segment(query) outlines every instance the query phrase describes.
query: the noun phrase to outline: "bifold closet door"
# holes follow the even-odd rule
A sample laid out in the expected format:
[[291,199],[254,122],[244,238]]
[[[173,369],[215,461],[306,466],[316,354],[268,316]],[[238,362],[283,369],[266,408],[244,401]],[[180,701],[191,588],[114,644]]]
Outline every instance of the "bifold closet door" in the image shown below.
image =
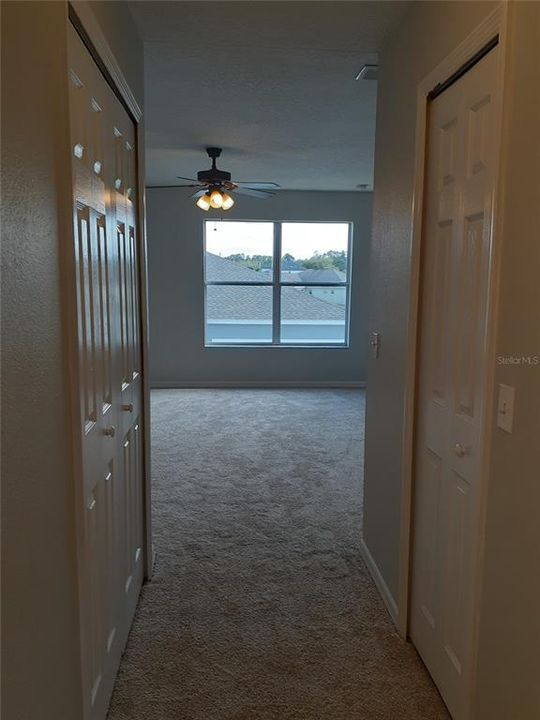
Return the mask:
[[120,659],[127,638],[143,578],[142,401],[140,323],[139,261],[135,201],[135,125],[116,97],[74,29],[69,27],[69,80],[73,182],[73,214],[77,299],[78,353],[79,360],[81,473],[74,479],[79,485],[79,550],[85,717],[92,720],[105,717]]
[[474,649],[474,591],[481,539],[479,532],[482,497],[479,474],[482,456],[487,304],[490,275],[494,174],[495,93],[498,51],[496,47],[446,90],[430,103],[429,115],[422,251],[422,286],[414,482],[414,530],[410,635],[446,702],[454,720],[468,719]]

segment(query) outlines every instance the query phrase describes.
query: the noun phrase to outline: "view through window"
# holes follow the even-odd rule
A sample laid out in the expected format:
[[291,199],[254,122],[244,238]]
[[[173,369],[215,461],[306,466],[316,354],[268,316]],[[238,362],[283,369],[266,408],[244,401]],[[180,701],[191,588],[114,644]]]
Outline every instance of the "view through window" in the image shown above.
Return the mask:
[[205,221],[205,336],[207,345],[308,345],[323,346],[344,345],[348,343],[349,270],[351,225],[346,223],[228,221]]

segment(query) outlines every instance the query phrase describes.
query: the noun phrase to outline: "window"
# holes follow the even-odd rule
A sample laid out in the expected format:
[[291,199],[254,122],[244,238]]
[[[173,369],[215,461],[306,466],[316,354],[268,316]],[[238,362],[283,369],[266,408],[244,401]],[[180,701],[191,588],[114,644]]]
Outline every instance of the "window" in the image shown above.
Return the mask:
[[351,225],[345,222],[301,223],[214,220],[205,222],[205,341],[207,346],[232,345],[346,346],[348,342],[348,325]]

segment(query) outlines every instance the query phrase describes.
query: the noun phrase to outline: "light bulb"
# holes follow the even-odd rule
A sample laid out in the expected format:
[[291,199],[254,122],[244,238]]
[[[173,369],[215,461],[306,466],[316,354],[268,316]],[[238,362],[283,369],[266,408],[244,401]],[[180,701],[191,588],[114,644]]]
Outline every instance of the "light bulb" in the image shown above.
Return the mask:
[[210,198],[211,202],[210,203],[212,208],[213,208],[217,209],[222,207],[223,201],[223,197],[219,190],[215,190],[211,192]]
[[209,195],[208,194],[204,194],[197,200],[196,205],[201,209],[205,211],[208,211],[211,205],[211,199]]
[[225,193],[223,194],[222,203],[222,208],[223,210],[227,210],[231,208],[235,203],[235,202],[232,197],[229,194]]

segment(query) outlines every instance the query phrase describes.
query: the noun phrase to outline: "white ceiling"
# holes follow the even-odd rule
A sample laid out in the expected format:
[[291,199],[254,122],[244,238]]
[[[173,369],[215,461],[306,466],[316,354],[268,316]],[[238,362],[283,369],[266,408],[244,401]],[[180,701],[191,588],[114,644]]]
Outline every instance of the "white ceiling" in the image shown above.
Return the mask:
[[224,147],[219,166],[233,173],[233,179],[244,181],[273,181],[288,189],[323,190],[355,190],[360,183],[372,185],[376,94],[376,81],[355,81],[355,76],[365,62],[374,62],[381,47],[408,8],[408,2],[376,1],[247,1],[195,2],[138,0],[129,5],[145,44],[145,106],[147,141],[147,185],[178,185],[177,174],[195,178],[197,170],[210,166],[204,148],[209,145]]

